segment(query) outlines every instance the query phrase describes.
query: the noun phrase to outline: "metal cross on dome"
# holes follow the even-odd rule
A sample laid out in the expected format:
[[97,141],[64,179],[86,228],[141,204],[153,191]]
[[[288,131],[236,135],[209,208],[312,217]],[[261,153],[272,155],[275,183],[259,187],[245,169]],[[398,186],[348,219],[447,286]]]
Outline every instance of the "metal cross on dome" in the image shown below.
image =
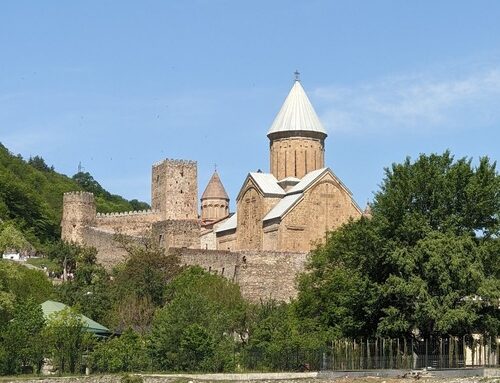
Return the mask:
[[297,70],[294,72],[295,78],[296,81],[300,81],[300,72]]

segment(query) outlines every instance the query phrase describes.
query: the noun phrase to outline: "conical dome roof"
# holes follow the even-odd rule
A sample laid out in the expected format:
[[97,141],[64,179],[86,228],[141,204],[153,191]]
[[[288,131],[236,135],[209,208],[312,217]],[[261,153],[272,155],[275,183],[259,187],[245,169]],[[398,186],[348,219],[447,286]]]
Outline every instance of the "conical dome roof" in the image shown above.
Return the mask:
[[320,121],[299,80],[296,80],[294,84],[269,130],[267,135],[269,136],[274,133],[296,131],[307,131],[321,133],[327,135],[326,131]]
[[202,200],[207,199],[223,199],[230,200],[221,181],[218,175],[217,171],[215,171],[207,185],[207,186],[201,197]]

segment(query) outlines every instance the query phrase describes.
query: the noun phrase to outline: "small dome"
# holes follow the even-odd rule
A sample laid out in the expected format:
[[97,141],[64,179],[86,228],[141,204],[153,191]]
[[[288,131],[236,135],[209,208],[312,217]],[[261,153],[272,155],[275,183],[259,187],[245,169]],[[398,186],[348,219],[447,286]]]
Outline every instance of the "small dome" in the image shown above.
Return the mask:
[[208,183],[206,188],[202,195],[201,200],[208,199],[219,199],[230,200],[221,181],[218,175],[217,171],[215,171],[212,176]]

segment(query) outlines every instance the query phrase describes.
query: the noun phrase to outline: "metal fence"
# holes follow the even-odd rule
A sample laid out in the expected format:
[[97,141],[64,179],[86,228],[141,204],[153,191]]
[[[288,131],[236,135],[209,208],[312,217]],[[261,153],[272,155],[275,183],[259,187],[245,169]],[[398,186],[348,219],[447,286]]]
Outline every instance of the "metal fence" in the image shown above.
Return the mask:
[[432,338],[423,340],[407,339],[387,339],[383,338],[354,340],[346,339],[333,341],[323,352],[321,369],[328,370],[353,370],[376,369],[410,369],[433,368],[438,369],[471,367],[476,366],[500,366],[500,339],[492,337],[475,336]]
[[441,369],[475,367],[479,366],[488,367],[500,367],[500,338],[481,336],[475,336],[430,338],[421,340],[413,339],[389,339],[385,338],[355,339],[344,339],[332,341],[327,345],[319,348],[304,349],[299,347],[286,346],[268,349],[261,349],[243,350],[239,358],[242,367],[250,371],[356,370],[381,369],[419,369],[428,368]]

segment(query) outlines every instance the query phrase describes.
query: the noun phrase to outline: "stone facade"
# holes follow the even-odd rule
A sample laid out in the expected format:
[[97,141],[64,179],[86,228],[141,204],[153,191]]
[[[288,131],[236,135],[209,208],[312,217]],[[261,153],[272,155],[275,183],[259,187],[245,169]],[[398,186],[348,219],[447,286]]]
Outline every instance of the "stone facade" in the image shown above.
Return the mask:
[[238,284],[244,298],[256,303],[265,300],[288,301],[297,295],[295,279],[299,273],[305,271],[307,253],[301,252],[246,251],[202,250],[184,249],[171,249],[179,258],[182,265],[197,265],[209,272],[223,276]]
[[307,253],[324,240],[326,232],[337,228],[350,219],[360,217],[362,213],[349,191],[330,169],[325,167],[324,143],[327,136],[299,81],[296,82],[267,134],[270,141],[270,173],[248,173],[236,199],[236,213],[229,214],[229,198],[216,170],[201,197],[201,214],[198,210],[198,193],[197,164],[193,161],[168,159],[152,165],[151,192],[152,210],[126,213],[98,214],[93,194],[84,192],[65,193],[63,199],[62,239],[96,247],[98,251],[98,261],[109,268],[124,260],[127,254],[115,240],[116,233],[140,240],[146,236],[168,250],[176,249],[185,264],[202,266],[209,271],[222,275],[238,283],[244,296],[253,301],[264,299],[288,300],[296,294],[294,281],[297,273],[303,271]]
[[295,177],[300,179],[310,172],[324,167],[324,136],[317,133],[307,134],[301,133],[289,133],[273,134],[270,138],[270,172],[279,180],[289,177]]
[[157,241],[158,245],[167,249],[172,247],[187,248],[191,248],[196,249],[200,248],[200,223],[198,219],[192,219],[190,220],[164,220],[154,223],[152,227],[152,238]]
[[179,160],[171,160],[167,159],[153,165],[152,171],[151,200],[153,210],[160,211],[163,219],[168,220],[198,219],[198,196],[197,173],[197,165],[195,161]]

